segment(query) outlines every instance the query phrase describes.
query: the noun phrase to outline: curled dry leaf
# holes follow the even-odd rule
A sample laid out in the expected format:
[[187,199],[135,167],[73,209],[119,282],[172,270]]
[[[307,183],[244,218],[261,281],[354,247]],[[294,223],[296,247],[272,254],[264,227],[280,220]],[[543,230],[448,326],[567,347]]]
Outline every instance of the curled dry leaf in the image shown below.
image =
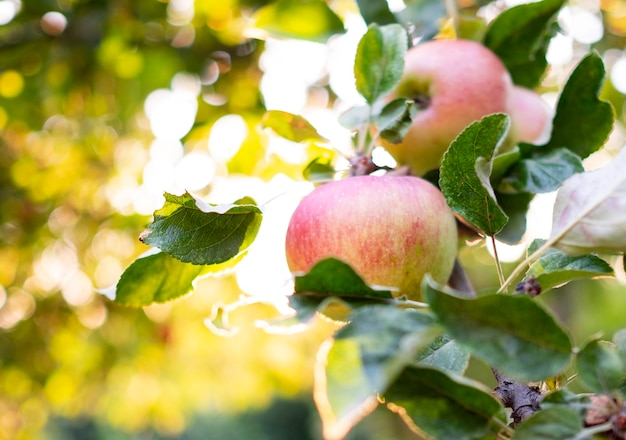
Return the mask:
[[599,169],[575,175],[566,180],[557,195],[554,208],[551,242],[556,242],[555,246],[562,251],[572,255],[591,253],[621,253],[626,251],[626,178],[626,149],[624,147],[610,163]]

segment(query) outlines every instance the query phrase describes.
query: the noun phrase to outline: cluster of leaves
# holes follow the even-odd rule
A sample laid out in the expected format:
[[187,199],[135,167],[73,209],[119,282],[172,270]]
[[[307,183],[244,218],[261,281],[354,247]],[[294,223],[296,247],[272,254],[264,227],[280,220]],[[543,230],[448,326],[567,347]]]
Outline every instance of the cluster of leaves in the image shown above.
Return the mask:
[[[449,147],[436,179],[450,207],[480,235],[518,243],[525,231],[525,216],[534,195],[559,190],[555,204],[552,234],[548,240],[531,244],[528,257],[498,288],[477,297],[473,292],[460,292],[426,280],[422,289],[423,304],[392,297],[391,293],[371,288],[345,263],[332,259],[321,261],[309,273],[295,278],[295,293],[289,298],[298,322],[306,322],[318,313],[345,323],[321,349],[315,379],[315,397],[327,438],[340,438],[382,402],[419,433],[434,438],[581,438],[604,432],[625,433],[615,422],[626,397],[626,330],[617,332],[611,342],[593,338],[576,348],[568,332],[541,303],[527,295],[503,294],[523,274],[546,290],[581,277],[612,276],[613,268],[596,253],[623,253],[626,247],[623,237],[626,152],[621,152],[607,167],[584,173],[582,160],[603,146],[614,123],[613,107],[598,98],[605,74],[601,57],[591,52],[579,62],[561,91],[549,141],[543,145],[521,144],[501,155],[498,150],[510,128],[508,115],[492,114],[468,126]],[[189,194],[174,196],[169,194],[142,241],[161,250],[138,259],[124,272],[113,294],[117,303],[138,306],[174,299],[192,290],[194,280],[204,274],[224,271],[238,262],[256,237],[263,211],[251,200],[240,200],[231,205],[209,205]],[[359,2],[369,26],[359,45],[355,62],[356,87],[367,103],[344,114],[341,123],[356,131],[356,153],[365,155],[379,136],[394,141],[403,137],[416,110],[412,102],[402,99],[381,104],[400,78],[409,41],[406,30],[390,12]],[[482,33],[481,42],[501,57],[516,84],[537,87],[547,68],[545,55],[563,0],[545,0],[512,8],[499,15]],[[573,373],[590,392],[611,397],[599,422],[588,419],[590,409],[596,410],[594,400],[567,390],[567,384],[543,396],[540,409],[513,430],[508,424],[504,406],[485,385],[464,376],[472,356],[516,381],[553,383]],[[313,126],[301,116],[269,111],[262,123],[291,141],[322,140]],[[330,162],[315,159],[304,172],[314,179],[336,173]],[[284,10],[269,10],[273,24]]]

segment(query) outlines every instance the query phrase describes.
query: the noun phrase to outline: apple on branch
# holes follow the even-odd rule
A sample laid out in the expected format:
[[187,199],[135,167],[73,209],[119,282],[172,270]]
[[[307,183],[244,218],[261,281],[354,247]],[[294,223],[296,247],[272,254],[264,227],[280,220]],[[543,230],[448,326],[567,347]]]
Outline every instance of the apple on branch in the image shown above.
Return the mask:
[[514,144],[522,142],[538,145],[542,145],[549,142],[552,128],[552,120],[554,116],[554,110],[539,94],[532,90],[519,86],[514,85],[509,93],[507,112],[511,119],[511,127],[508,138]]
[[286,255],[289,268],[294,273],[308,272],[319,260],[331,257],[339,259],[350,265],[368,284],[396,288],[399,294],[414,299],[419,299],[422,279],[427,272],[439,283],[445,284],[451,274],[457,251],[457,236],[456,221],[442,194],[435,186],[423,179],[411,176],[379,176],[368,175],[352,177],[324,184],[318,187],[301,201],[291,217],[286,236]]
[[413,100],[419,111],[402,143],[394,143],[383,141],[383,145],[399,163],[409,165],[414,174],[421,175],[432,169],[439,168],[442,157],[450,144],[469,124],[487,115],[507,111],[508,107],[508,95],[512,85],[512,80],[505,66],[497,56],[482,44],[473,41],[460,39],[456,40],[434,40],[419,44],[409,49],[406,54],[404,72],[396,88],[392,93],[392,98],[405,97]]

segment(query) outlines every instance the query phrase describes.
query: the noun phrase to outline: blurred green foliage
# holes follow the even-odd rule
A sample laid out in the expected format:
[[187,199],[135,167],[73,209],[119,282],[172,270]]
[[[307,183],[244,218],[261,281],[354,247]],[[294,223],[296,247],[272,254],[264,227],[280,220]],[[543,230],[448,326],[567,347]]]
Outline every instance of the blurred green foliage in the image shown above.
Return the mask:
[[[248,438],[242,424],[259,427],[246,416],[231,423],[216,414],[260,411],[278,397],[309,400],[315,354],[320,342],[336,328],[333,323],[318,321],[307,332],[274,336],[254,326],[255,319],[276,317],[276,309],[259,303],[232,312],[230,325],[246,329],[226,338],[212,333],[204,323],[216,304],[237,301],[242,291],[233,276],[202,279],[193,296],[174,303],[131,310],[113,304],[95,292],[114,284],[125,267],[146,249],[137,239],[149,220],[129,194],[141,187],[153,137],[144,106],[146,98],[156,89],[171,89],[174,80],[191,76],[199,84],[194,122],[180,144],[185,153],[203,150],[216,122],[225,115],[239,114],[249,129],[237,153],[217,167],[225,178],[247,175],[267,181],[279,172],[298,180],[304,164],[321,152],[312,145],[298,163],[268,152],[263,132],[257,129],[266,109],[260,86],[263,74],[259,61],[267,44],[250,27],[255,12],[266,6],[264,21],[283,6],[298,3],[255,0],[185,1],[61,0],[0,0],[3,11],[15,7],[16,15],[0,25],[0,440],[40,438],[130,438],[152,432],[157,438]],[[600,292],[598,283],[576,282],[545,299],[580,335],[624,327],[624,286],[607,281]],[[603,54],[610,67],[622,54],[626,25],[620,0],[602,1],[602,14],[607,32],[593,47]],[[477,288],[497,283],[493,263],[485,249],[470,248],[462,257]],[[326,1],[323,10],[329,25],[318,32],[340,31],[336,19],[358,11],[356,1]],[[332,106],[340,91],[332,89],[323,74],[310,88],[308,99]],[[620,121],[624,123],[624,97],[609,80],[602,94],[615,105]],[[279,412],[304,423],[309,406],[295,402],[288,410],[278,404]],[[257,412],[255,418],[281,423],[275,413]],[[387,416],[372,415],[379,427],[392,423]],[[466,2],[469,14],[486,2]],[[384,437],[371,437],[357,431],[350,435],[359,439]],[[200,435],[208,430],[224,433],[211,437]],[[283,15],[280,30],[291,28]],[[262,30],[273,29],[270,23],[263,22]]]

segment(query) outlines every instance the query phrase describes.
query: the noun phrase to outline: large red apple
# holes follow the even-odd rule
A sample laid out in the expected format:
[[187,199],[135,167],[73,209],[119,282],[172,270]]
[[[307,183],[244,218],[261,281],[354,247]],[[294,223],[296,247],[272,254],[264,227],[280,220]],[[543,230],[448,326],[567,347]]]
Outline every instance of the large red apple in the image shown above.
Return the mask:
[[286,255],[289,268],[294,273],[306,272],[322,259],[333,257],[348,263],[368,284],[397,288],[396,295],[406,295],[411,298],[419,298],[422,279],[427,272],[439,283],[445,284],[452,271],[457,249],[457,232],[455,219],[442,194],[434,185],[418,177],[406,176],[375,176],[367,175],[348,178],[319,186],[304,198],[293,213],[286,235]]
[[507,101],[512,82],[508,71],[496,55],[480,43],[461,39],[457,40],[435,40],[419,44],[409,49],[406,54],[404,72],[394,92],[392,97],[406,97],[414,100],[418,108],[418,112],[403,142],[397,144],[383,142],[384,146],[400,164],[408,164],[415,175],[422,175],[428,171],[439,167],[443,155],[449,145],[465,127],[487,115],[507,111]]

